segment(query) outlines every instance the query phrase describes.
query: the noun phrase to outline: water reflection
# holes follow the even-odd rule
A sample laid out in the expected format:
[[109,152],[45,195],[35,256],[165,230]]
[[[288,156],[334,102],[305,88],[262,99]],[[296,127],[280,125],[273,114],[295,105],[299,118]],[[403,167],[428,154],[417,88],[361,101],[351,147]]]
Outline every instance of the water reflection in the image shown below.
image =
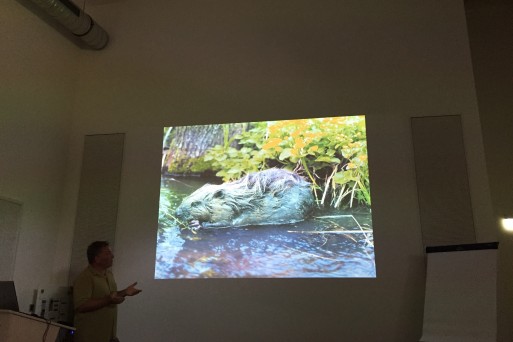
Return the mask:
[[316,212],[313,218],[299,223],[284,225],[249,226],[236,228],[201,229],[194,233],[189,230],[180,230],[173,217],[174,209],[180,204],[182,199],[205,183],[205,179],[177,179],[162,179],[155,279],[188,278],[241,277],[297,277],[301,278],[320,277],[375,277],[374,252],[372,234],[372,223],[370,214],[364,212],[354,213],[337,210],[321,211]]

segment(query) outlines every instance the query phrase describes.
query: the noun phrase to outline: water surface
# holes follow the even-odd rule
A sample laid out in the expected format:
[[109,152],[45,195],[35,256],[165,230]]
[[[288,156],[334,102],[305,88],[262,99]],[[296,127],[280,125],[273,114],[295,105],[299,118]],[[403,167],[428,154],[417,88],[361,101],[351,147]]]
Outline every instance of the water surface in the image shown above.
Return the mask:
[[335,209],[325,210],[317,210],[311,218],[302,222],[292,224],[202,229],[194,231],[179,228],[174,218],[174,211],[185,197],[204,184],[205,180],[201,178],[184,178],[176,179],[163,177],[161,187],[155,273],[155,279],[193,278],[250,277],[280,277],[293,278],[336,277],[376,277],[371,216],[367,211],[359,210],[347,211]]

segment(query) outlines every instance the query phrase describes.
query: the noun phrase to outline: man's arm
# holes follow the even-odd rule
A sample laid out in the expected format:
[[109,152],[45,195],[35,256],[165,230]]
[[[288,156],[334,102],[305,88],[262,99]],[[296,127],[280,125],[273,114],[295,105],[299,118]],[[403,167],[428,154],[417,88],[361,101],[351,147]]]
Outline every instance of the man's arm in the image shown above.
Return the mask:
[[121,297],[132,296],[139,294],[142,290],[135,288],[135,287],[137,284],[137,282],[135,282],[123,290],[117,292],[117,295]]
[[91,312],[112,304],[120,304],[125,300],[124,296],[120,296],[118,293],[114,292],[109,295],[102,298],[91,298],[86,301],[76,308],[76,311],[80,313]]

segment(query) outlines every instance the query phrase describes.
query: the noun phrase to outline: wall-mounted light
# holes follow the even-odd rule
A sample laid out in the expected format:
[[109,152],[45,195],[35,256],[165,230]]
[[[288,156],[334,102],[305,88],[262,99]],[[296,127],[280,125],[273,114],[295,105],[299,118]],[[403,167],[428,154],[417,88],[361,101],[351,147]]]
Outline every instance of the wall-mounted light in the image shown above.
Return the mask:
[[100,26],[87,14],[69,0],[29,0],[38,6],[55,19],[90,47],[97,50],[102,49],[107,45],[109,38],[105,30]]
[[511,216],[505,216],[500,220],[502,226],[505,231],[512,232],[513,234],[513,217]]

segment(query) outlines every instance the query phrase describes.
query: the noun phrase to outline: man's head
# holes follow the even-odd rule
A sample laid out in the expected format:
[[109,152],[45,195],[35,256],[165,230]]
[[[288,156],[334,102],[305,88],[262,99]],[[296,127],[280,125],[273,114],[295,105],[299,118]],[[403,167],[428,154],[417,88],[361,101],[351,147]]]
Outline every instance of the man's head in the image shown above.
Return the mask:
[[89,264],[105,269],[106,269],[112,266],[114,256],[111,250],[107,241],[95,241],[88,246],[87,251],[87,256]]

